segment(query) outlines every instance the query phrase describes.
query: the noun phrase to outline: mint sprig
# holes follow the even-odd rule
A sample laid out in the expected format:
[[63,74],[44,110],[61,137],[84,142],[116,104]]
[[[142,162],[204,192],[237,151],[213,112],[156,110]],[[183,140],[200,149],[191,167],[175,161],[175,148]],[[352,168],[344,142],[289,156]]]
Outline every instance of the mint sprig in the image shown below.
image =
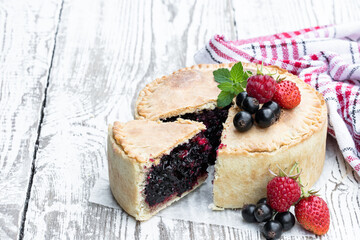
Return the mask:
[[217,103],[218,107],[224,107],[228,106],[236,95],[245,90],[247,82],[247,79],[253,74],[249,71],[244,71],[243,67],[241,62],[237,62],[230,70],[226,68],[221,68],[213,72],[214,77],[215,81],[219,83],[218,88],[222,90],[218,96]]

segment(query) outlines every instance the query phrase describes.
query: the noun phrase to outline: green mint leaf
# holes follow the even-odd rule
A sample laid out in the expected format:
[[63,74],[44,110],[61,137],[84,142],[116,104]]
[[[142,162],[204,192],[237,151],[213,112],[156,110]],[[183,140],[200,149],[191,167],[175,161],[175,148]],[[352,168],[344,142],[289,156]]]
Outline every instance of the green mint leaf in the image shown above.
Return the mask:
[[230,75],[230,71],[228,69],[224,68],[220,68],[220,69],[214,71],[213,73],[215,81],[219,83],[230,82],[231,82],[230,77],[231,77]]
[[236,63],[232,68],[231,67],[230,75],[233,82],[241,82],[243,80],[244,76],[244,72],[243,67],[241,62]]
[[[242,86],[244,82],[240,83],[235,83],[233,86],[234,92],[236,95],[239,94],[239,93],[244,91],[244,87]],[[245,81],[245,85],[246,87],[246,83]]]
[[218,86],[218,88],[222,90],[223,91],[232,93],[234,92],[233,83],[231,82],[222,82],[224,83],[220,83]]
[[213,72],[214,77],[215,81],[219,83],[218,88],[222,90],[218,96],[217,103],[218,107],[224,107],[229,105],[237,94],[245,90],[247,83],[247,79],[253,74],[249,71],[244,71],[243,67],[241,62],[238,62],[232,67],[230,71],[228,69],[224,68],[219,69]]
[[222,91],[218,96],[217,102],[217,106],[220,107],[225,107],[229,105],[232,101],[235,96],[235,94],[233,93]]
[[243,89],[245,89],[247,85],[247,81],[242,81],[240,84]]

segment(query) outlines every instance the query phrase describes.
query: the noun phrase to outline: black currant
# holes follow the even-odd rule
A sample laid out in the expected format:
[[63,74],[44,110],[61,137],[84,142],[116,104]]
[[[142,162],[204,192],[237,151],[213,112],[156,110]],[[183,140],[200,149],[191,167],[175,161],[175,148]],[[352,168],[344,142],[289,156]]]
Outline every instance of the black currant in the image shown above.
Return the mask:
[[289,211],[287,212],[283,212],[279,213],[275,216],[275,220],[279,221],[282,224],[284,232],[285,231],[290,230],[295,224],[295,219],[294,215],[290,212]]
[[262,198],[256,203],[258,204],[262,203],[266,204],[267,202],[267,198]]
[[240,111],[234,116],[233,123],[236,129],[241,132],[244,132],[248,130],[252,127],[253,123],[253,119],[250,113],[249,113],[245,111]]
[[256,218],[257,222],[265,222],[271,219],[273,211],[272,210],[270,206],[266,204],[262,203],[261,203],[257,205],[254,212],[255,220]]
[[243,100],[241,108],[246,111],[250,113],[250,114],[254,114],[259,108],[259,102],[256,98],[247,96],[244,100]]
[[249,205],[245,205],[242,210],[242,216],[245,221],[248,222],[253,223],[251,222],[256,222],[256,220],[254,216],[254,212],[256,207],[254,204],[247,204]]
[[270,108],[263,108],[259,110],[255,113],[255,121],[259,127],[264,128],[266,128],[270,126],[276,121],[274,113]]
[[246,91],[242,92],[241,92],[237,95],[236,100],[236,105],[240,108],[241,108],[243,101],[248,95]]
[[270,101],[263,104],[262,108],[269,108],[273,111],[276,118],[276,120],[278,120],[280,116],[281,109],[279,105],[275,102],[274,101]]
[[282,232],[283,228],[280,222],[276,220],[270,220],[264,225],[262,229],[262,233],[265,238],[270,240],[271,239],[277,239],[281,237]]

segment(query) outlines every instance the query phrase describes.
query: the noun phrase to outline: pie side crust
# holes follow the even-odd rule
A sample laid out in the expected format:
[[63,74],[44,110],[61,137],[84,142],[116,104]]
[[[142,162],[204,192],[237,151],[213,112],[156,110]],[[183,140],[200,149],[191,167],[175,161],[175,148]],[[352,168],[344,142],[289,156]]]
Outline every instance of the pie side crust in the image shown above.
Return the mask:
[[141,186],[143,178],[142,176],[144,173],[142,164],[139,164],[136,160],[129,157],[127,155],[118,145],[113,137],[113,128],[110,124],[108,131],[108,142],[107,151],[108,157],[109,175],[110,187],[113,195],[116,200],[122,208],[124,210],[129,214],[133,216],[137,219],[142,219],[146,217],[146,214],[144,217],[144,204],[141,198]]
[[198,122],[187,120],[179,119],[174,122],[165,122],[145,120],[135,120],[124,123],[115,122],[113,128],[114,138],[119,145],[127,155],[129,157],[139,162],[145,162],[151,159],[155,159],[164,154],[167,153],[176,146],[190,138],[191,138],[196,134],[205,129],[205,125]]
[[[192,189],[187,192],[183,193],[181,197],[174,195],[165,203],[156,205],[155,207],[150,208],[145,201],[145,196],[143,193],[146,181],[147,171],[154,164],[158,164],[162,155],[160,155],[154,159],[154,162],[149,161],[141,162],[134,158],[128,155],[114,137],[115,135],[115,124],[120,124],[115,122],[113,126],[109,124],[108,133],[107,150],[108,158],[109,174],[110,188],[114,197],[123,210],[135,218],[136,220],[143,221],[147,220],[174,202],[185,196],[203,183],[207,179],[207,174],[200,178],[198,180],[197,184]],[[198,131],[194,132],[188,138],[184,138],[175,146],[186,142],[193,137],[204,128],[204,126],[198,125],[197,122],[191,122],[198,126]],[[171,151],[172,149],[167,150],[164,154]],[[177,120],[181,122],[186,120]]]
[[267,184],[273,177],[269,172],[269,168],[274,172],[278,172],[277,166],[289,170],[296,161],[302,170],[301,179],[306,189],[309,189],[317,180],[320,176],[324,165],[325,157],[327,130],[327,119],[322,126],[310,136],[305,138],[293,145],[284,147],[272,152],[258,152],[252,153],[248,152],[228,154],[228,153],[223,154],[219,153],[215,166],[215,173],[213,189],[214,204],[219,207],[226,208],[241,208],[246,204],[255,203],[260,199],[266,196],[266,188]]

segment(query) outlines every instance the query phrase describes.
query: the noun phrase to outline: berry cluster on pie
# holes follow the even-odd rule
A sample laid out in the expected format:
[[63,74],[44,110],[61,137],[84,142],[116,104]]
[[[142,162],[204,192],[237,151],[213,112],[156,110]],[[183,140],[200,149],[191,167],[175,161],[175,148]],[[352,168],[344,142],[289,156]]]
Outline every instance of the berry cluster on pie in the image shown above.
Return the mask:
[[[109,128],[109,150],[110,182],[113,195],[124,210],[139,220],[147,219],[201,184],[207,176],[206,168],[210,165],[216,165],[213,184],[213,199],[216,206],[224,208],[240,208],[261,198],[266,196],[266,186],[271,177],[269,169],[275,170],[279,167],[286,170],[297,161],[303,170],[302,181],[305,186],[311,187],[320,176],[324,162],[327,125],[327,109],[323,97],[312,88],[297,77],[280,68],[271,66],[261,67],[266,74],[259,73],[259,65],[244,63],[240,65],[232,64],[204,64],[182,69],[149,83],[140,93],[136,103],[135,116],[137,120],[126,123],[116,123]],[[194,125],[194,130],[185,130]],[[240,72],[233,72],[232,67]]]

